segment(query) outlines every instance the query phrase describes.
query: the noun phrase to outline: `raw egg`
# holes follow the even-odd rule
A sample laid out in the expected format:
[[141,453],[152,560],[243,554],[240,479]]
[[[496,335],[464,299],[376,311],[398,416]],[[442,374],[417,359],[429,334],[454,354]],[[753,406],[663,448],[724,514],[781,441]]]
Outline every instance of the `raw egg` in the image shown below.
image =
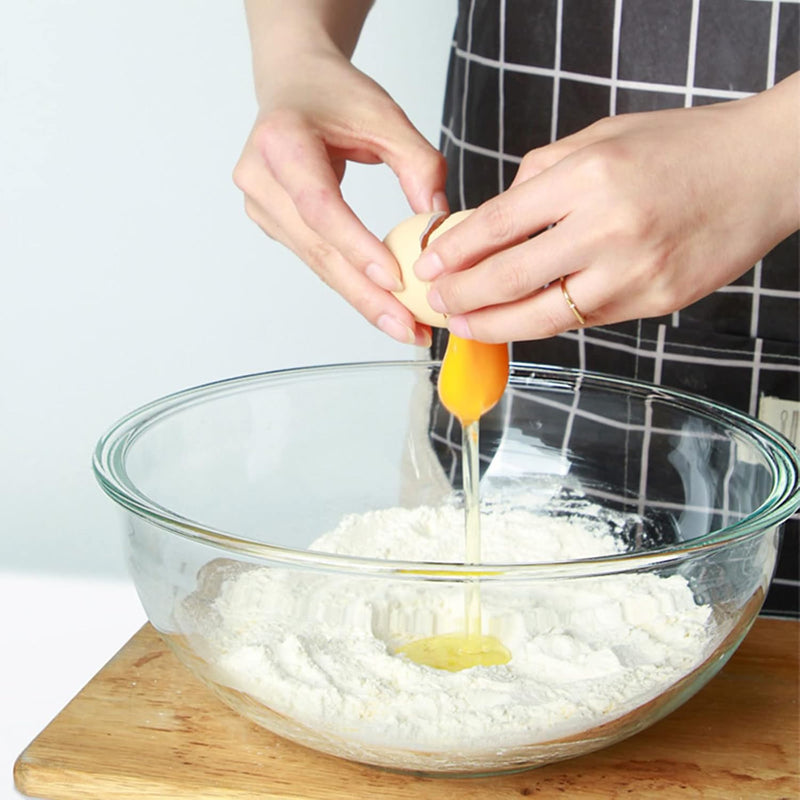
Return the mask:
[[469,633],[449,633],[417,640],[399,648],[397,652],[401,653],[416,663],[453,672],[477,666],[495,666],[508,663],[511,659],[511,652],[498,640],[492,636]]
[[[480,418],[500,400],[507,384],[509,369],[507,344],[492,344],[460,338],[450,333],[439,376],[438,389],[440,401],[462,424],[462,472],[465,501],[465,563],[476,564],[480,562],[480,520],[478,452]],[[464,631],[441,634],[410,642],[396,650],[418,664],[454,672],[474,667],[503,665],[511,659],[511,653],[497,638],[482,632],[480,580],[474,577],[465,584]],[[430,284],[417,278],[412,268],[422,251],[430,242],[470,214],[470,209],[448,216],[441,214],[418,214],[397,225],[384,240],[400,266],[405,289],[394,294],[419,321],[435,327],[447,327],[447,317],[430,308],[427,299]]]
[[438,381],[438,391],[441,402],[465,427],[477,421],[499,401],[503,394],[508,380],[509,369],[508,344],[493,344],[459,338],[451,333],[449,338]]

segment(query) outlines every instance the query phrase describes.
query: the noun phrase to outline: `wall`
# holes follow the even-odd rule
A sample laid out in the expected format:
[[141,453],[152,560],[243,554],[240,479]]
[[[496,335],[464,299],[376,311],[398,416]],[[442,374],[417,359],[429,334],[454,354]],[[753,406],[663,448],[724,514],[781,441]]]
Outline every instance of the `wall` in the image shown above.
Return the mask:
[[[416,353],[378,333],[289,253],[265,237],[246,217],[230,175],[254,115],[246,28],[240,3],[228,1],[157,0],[123,3],[100,0],[31,0],[0,5],[0,527],[0,570],[124,575],[117,512],[93,481],[89,462],[96,438],[113,420],[141,403],[187,386],[244,373],[307,364],[388,358],[414,358]],[[357,64],[385,86],[429,140],[437,142],[447,55],[455,13],[455,0],[377,0],[354,58]],[[362,167],[349,170],[344,192],[370,228],[382,236],[409,211],[386,167]]]

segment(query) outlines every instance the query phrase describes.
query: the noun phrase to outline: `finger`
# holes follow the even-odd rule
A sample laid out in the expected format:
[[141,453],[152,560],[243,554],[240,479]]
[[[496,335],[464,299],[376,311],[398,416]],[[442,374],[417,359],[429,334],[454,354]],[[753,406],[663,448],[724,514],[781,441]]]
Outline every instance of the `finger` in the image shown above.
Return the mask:
[[[267,224],[274,232],[274,238],[289,248],[314,271],[319,278],[339,294],[377,328],[401,343],[429,347],[432,340],[430,327],[418,322],[408,310],[394,296],[377,286],[342,257],[338,250],[302,225],[298,217],[283,227],[271,215]],[[264,221],[255,210],[256,221],[264,227]],[[286,216],[291,217],[292,210],[287,200]]]
[[334,246],[319,237],[305,225],[289,197],[262,164],[258,180],[259,196],[270,199],[267,204],[250,194],[246,204],[248,215],[271,236],[289,248],[313,270],[319,278],[341,295],[376,327],[402,343],[429,347],[431,342],[430,328],[416,321],[409,311],[392,295],[377,286],[346,261]]
[[383,290],[343,259],[340,253],[323,242],[310,240],[301,244],[297,254],[331,287],[376,327],[400,343],[429,347],[431,343],[430,328],[416,321],[409,311],[389,293]]
[[382,138],[376,139],[377,153],[396,175],[413,211],[417,213],[432,211],[450,212],[446,194],[446,161],[442,153],[435,149],[417,130],[400,111],[402,118],[392,129],[392,139]]
[[427,247],[413,268],[420,279],[430,281],[440,276],[468,268],[498,251],[516,245],[563,218],[570,209],[567,201],[570,180],[560,180],[559,170],[556,166],[531,180],[513,187],[485,202],[464,220],[446,231]]
[[432,285],[427,299],[434,310],[447,314],[462,314],[493,305],[499,305],[523,299],[562,275],[574,270],[576,264],[587,264],[591,255],[587,240],[577,236],[569,217],[559,224],[520,244],[497,252],[468,269],[438,278]]
[[399,268],[391,254],[378,238],[368,231],[342,197],[336,172],[324,142],[317,134],[292,115],[280,115],[262,126],[259,136],[259,144],[265,163],[278,183],[290,198],[304,224],[323,240],[332,244],[341,254],[345,260],[367,276],[383,289],[396,291],[402,288]]
[[458,315],[448,318],[448,329],[457,336],[493,343],[550,338],[558,334],[581,326],[563,298],[560,285],[558,280],[529,298],[500,306],[494,306],[466,315]]
[[586,269],[566,276],[563,285],[559,278],[531,296],[515,302],[485,308],[469,314],[451,316],[448,321],[449,330],[459,336],[489,342],[533,340],[545,339],[570,330],[618,321],[640,315],[621,316],[614,320],[610,319],[609,311],[621,293],[605,269]]

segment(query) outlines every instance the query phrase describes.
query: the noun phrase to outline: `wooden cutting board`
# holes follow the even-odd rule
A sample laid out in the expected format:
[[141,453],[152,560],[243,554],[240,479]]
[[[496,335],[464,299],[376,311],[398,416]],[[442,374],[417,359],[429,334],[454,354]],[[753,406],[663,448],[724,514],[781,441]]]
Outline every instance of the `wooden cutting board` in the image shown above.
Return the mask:
[[149,624],[144,626],[24,751],[15,765],[16,786],[27,795],[54,800],[89,800],[203,798],[287,800],[338,800],[342,798],[450,800],[553,798],[585,800],[627,798],[795,799],[800,797],[800,757],[798,693],[800,622],[759,619],[732,659],[705,689],[668,717],[639,735],[599,752],[516,775],[471,779],[422,778],[391,773],[322,755],[279,738],[233,713],[186,671]]

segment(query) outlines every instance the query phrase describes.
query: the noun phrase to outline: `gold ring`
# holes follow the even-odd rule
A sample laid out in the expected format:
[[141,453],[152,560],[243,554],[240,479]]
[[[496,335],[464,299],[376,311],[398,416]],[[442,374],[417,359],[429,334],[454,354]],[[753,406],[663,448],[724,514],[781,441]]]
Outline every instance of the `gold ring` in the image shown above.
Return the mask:
[[561,290],[564,298],[579,324],[583,327],[586,323],[586,319],[572,299],[566,287],[566,277],[561,275],[560,282]]

